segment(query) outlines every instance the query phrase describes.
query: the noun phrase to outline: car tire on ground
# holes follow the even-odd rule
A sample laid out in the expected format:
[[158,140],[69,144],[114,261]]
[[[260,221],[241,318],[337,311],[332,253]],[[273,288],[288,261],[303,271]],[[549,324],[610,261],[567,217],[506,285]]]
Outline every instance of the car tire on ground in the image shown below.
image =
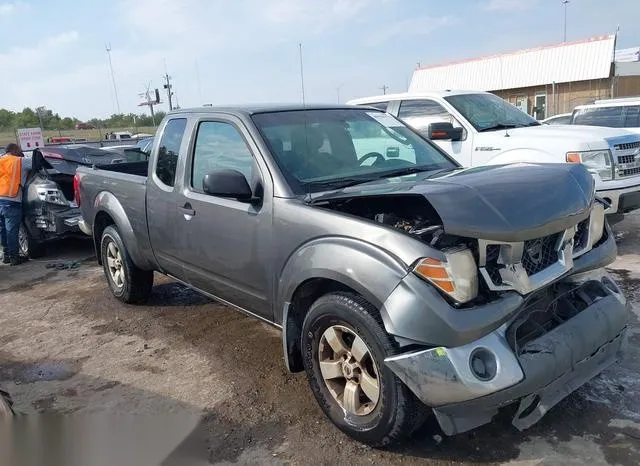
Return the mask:
[[153,284],[153,271],[142,270],[133,263],[116,226],[108,226],[102,234],[100,251],[104,272],[113,295],[121,301],[128,304],[143,304],[148,300]]
[[19,252],[21,256],[26,257],[33,259],[36,259],[43,256],[45,252],[45,245],[38,241],[30,235],[28,230],[24,223],[21,222],[19,232]]
[[384,363],[384,358],[396,353],[396,344],[392,337],[386,333],[377,310],[363,298],[353,293],[339,292],[322,296],[311,307],[303,323],[301,342],[305,369],[310,386],[322,410],[337,427],[353,438],[374,447],[384,447],[413,432],[424,420],[427,409]]
[[13,404],[12,400],[8,393],[0,390],[0,421],[7,420],[13,418],[14,412],[12,408]]

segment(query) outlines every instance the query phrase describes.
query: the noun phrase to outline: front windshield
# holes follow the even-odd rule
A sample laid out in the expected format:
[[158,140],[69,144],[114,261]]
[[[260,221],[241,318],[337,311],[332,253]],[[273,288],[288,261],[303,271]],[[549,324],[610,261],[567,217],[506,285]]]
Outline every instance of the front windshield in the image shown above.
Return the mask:
[[470,122],[477,131],[486,131],[540,125],[535,119],[504,100],[493,94],[462,94],[445,97],[448,102]]
[[386,113],[363,109],[329,109],[323,110],[292,111],[256,114],[252,118],[266,140],[277,163],[294,191],[298,194],[333,189],[392,176],[418,172],[457,168],[456,164],[437,148],[423,139],[397,119]]

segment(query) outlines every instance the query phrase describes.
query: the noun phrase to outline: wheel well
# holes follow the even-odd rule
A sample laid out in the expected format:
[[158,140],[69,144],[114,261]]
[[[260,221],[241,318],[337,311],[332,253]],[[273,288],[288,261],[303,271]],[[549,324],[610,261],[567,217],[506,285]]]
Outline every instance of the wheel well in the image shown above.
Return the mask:
[[299,285],[292,297],[287,316],[287,321],[282,323],[286,330],[286,349],[287,353],[289,370],[292,372],[300,372],[304,370],[300,342],[301,331],[304,319],[311,306],[318,298],[329,293],[340,291],[346,291],[359,295],[358,292],[340,282],[334,280],[322,278],[314,278],[306,281]]
[[93,231],[94,243],[96,254],[99,264],[102,264],[101,256],[100,251],[100,241],[103,233],[106,228],[111,225],[115,225],[115,222],[111,216],[105,212],[101,211],[96,215],[93,226]]

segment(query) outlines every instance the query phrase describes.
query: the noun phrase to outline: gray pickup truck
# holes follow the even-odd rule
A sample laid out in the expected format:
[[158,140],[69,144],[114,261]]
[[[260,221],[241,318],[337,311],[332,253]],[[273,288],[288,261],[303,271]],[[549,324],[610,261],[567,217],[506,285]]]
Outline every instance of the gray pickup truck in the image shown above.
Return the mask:
[[343,106],[273,106],[182,110],[171,113],[161,123],[148,161],[78,169],[75,180],[76,199],[84,219],[80,227],[92,237],[111,292],[124,303],[143,303],[150,295],[156,270],[212,297],[281,329],[285,363],[290,371],[304,371],[320,407],[335,425],[356,439],[374,446],[384,446],[411,432],[428,418],[435,419],[448,436],[489,423],[501,408],[512,405],[514,426],[523,430],[539,420],[553,405],[622,357],[629,315],[626,299],[603,268],[616,258],[616,246],[590,173],[580,164],[520,164],[462,169],[452,158],[391,115],[372,108]]

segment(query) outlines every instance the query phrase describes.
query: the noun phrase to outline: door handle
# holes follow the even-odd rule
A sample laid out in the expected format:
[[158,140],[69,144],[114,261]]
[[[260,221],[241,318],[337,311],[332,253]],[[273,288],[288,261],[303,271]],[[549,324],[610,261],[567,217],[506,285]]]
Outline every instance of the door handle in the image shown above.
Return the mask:
[[178,208],[185,216],[195,216],[196,212],[195,211],[192,207],[190,203],[183,204],[185,205]]

